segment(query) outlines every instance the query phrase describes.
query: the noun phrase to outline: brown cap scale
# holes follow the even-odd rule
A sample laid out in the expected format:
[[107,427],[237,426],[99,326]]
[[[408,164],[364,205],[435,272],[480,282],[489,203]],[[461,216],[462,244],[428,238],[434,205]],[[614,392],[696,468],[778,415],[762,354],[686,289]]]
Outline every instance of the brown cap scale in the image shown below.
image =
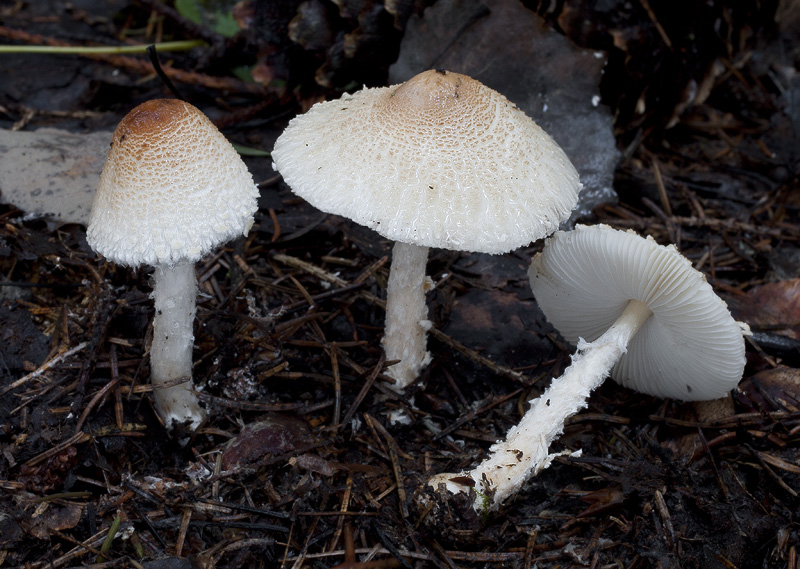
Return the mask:
[[[433,247],[489,253],[507,252],[550,234],[567,218],[577,202],[580,185],[577,173],[566,155],[548,135],[503,95],[464,75],[431,69],[398,86],[362,90],[334,101],[320,103],[292,121],[276,143],[272,156],[276,167],[293,191],[321,210],[345,216],[397,242],[393,258],[406,254],[409,247]],[[405,265],[417,266],[414,276],[402,277],[398,286],[414,291],[414,298],[394,300],[391,280],[387,302],[387,330],[385,346],[388,359],[415,359],[408,372],[394,374],[400,388],[411,382],[427,358],[424,349],[425,309],[421,289],[427,252],[426,248]],[[411,306],[410,314],[401,325],[392,313],[392,304]],[[402,329],[400,347],[394,348],[393,329]]]
[[246,167],[232,146],[204,114],[194,107],[180,100],[158,99],[141,104],[124,117],[115,132],[93,205],[87,237],[91,246],[110,260],[127,265],[173,263],[183,260],[195,261],[218,245],[247,232],[252,224],[258,192]]
[[578,174],[563,151],[538,125],[498,92],[463,74],[430,70],[398,86],[368,89],[314,106],[309,112],[294,119],[277,141],[273,154],[274,163],[293,191],[323,211],[339,214],[372,228],[391,240],[432,247],[492,253],[508,252],[554,232],[576,205],[580,186]]
[[[193,391],[191,381],[193,333],[197,287],[194,263],[218,245],[246,233],[251,227],[259,193],[246,167],[230,143],[198,109],[180,100],[159,99],[143,103],[126,115],[116,129],[93,204],[87,235],[90,246],[110,260],[129,266],[155,265],[153,295],[156,312],[153,324],[153,340],[150,350],[151,377],[157,411],[167,425],[187,423],[195,429],[206,416]],[[181,380],[185,382],[165,388],[159,386]]]

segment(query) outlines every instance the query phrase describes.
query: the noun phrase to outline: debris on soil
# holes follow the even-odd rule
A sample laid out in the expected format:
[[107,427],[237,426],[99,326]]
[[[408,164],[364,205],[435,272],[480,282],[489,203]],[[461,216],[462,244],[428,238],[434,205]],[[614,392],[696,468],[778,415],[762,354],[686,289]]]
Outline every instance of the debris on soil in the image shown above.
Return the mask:
[[[459,39],[445,55],[477,66],[463,69],[532,111],[577,93],[585,110],[602,118],[604,148],[579,127],[566,127],[559,143],[585,138],[612,176],[618,202],[599,204],[581,220],[652,235],[660,244],[673,243],[754,329],[744,378],[725,412],[706,415],[693,406],[639,395],[608,382],[592,395],[588,409],[570,419],[554,450],[582,451],[581,456],[560,457],[497,514],[478,520],[419,497],[424,484],[434,473],[460,471],[476,464],[568,363],[572,349],[544,322],[523,273],[540,243],[499,258],[437,251],[429,260],[432,362],[415,388],[401,398],[390,386],[381,345],[389,244],[367,229],[321,214],[291,194],[263,156],[244,157],[262,192],[252,232],[200,262],[194,374],[199,397],[210,417],[196,432],[168,436],[153,410],[148,358],[152,310],[148,273],[111,265],[91,253],[81,225],[36,218],[10,204],[3,174],[0,243],[0,568],[333,567],[564,567],[797,569],[800,546],[800,400],[796,310],[800,242],[797,124],[798,52],[796,2],[682,3],[667,8],[654,2],[523,2],[505,28],[496,19],[513,4],[421,0],[198,3],[223,7],[239,29],[227,38],[202,18],[194,23],[169,3],[144,0],[0,1],[0,37],[7,43],[106,45],[203,38],[209,46],[159,57],[166,75],[238,145],[267,151],[293,114],[346,89],[389,83],[389,64],[423,50],[419,31],[448,6],[461,7],[457,27],[432,34]],[[48,126],[78,134],[110,131],[126,112],[144,100],[169,95],[147,56],[0,55],[0,127],[23,137]],[[570,82],[573,53],[554,69],[559,79],[545,90],[529,83],[541,66],[533,59],[544,22],[570,50],[590,49],[580,88]],[[493,30],[484,40],[473,34],[481,25]],[[507,61],[518,47],[527,55]]]

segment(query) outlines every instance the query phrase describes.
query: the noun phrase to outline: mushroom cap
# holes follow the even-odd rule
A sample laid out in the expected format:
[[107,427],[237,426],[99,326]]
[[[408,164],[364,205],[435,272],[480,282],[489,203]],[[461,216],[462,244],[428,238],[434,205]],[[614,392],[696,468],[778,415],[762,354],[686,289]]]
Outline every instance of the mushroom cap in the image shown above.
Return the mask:
[[216,246],[248,231],[251,227],[259,193],[247,168],[233,147],[204,114],[196,108],[180,100],[158,99],[148,101],[136,107],[123,118],[115,131],[91,211],[87,235],[90,246],[110,260],[127,265],[175,263],[181,260],[196,261]]
[[722,397],[737,385],[742,375],[745,363],[744,328],[732,318],[725,302],[716,295],[702,273],[694,269],[689,261],[672,246],[659,246],[651,237],[643,238],[632,232],[623,232],[604,225],[576,227],[574,231],[558,232],[548,239],[543,251],[535,256],[529,270],[530,283],[536,300],[548,319],[569,342],[576,343],[581,339],[592,342],[612,325],[632,298],[645,303],[653,313],[634,336],[611,374],[615,380],[625,386],[650,395],[686,400],[704,400]]
[[382,88],[366,88],[343,98],[314,105],[308,112],[293,119],[277,141],[272,155],[276,168],[293,191],[319,209],[349,218],[395,241],[431,247],[492,253],[507,252],[554,232],[575,207],[581,186],[578,174],[563,150],[537,125],[505,97],[470,77],[450,72],[432,70],[421,73],[403,84]]

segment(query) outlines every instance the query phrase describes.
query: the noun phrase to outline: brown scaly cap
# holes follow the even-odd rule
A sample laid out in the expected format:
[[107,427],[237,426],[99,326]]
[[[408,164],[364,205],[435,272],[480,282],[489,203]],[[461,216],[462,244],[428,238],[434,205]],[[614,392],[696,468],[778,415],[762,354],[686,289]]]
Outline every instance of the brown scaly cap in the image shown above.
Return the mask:
[[277,142],[272,154],[275,165],[293,191],[321,210],[342,215],[371,228],[393,240],[425,246],[496,253],[512,250],[552,233],[574,208],[581,186],[576,171],[561,148],[527,116],[502,95],[465,75],[432,69],[418,75],[403,84],[385,88],[365,89],[337,100],[321,103],[292,120]]
[[92,208],[87,238],[93,249],[114,261],[128,265],[174,263],[183,260],[195,261],[218,245],[248,231],[253,221],[258,191],[246,167],[232,146],[203,113],[183,101],[158,98],[141,104],[124,117],[116,129]]

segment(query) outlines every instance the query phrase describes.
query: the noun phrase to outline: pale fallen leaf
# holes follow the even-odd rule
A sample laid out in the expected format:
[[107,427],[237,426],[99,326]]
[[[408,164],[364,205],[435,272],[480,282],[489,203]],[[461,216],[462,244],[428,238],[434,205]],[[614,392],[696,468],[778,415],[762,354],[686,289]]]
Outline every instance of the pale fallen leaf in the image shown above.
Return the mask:
[[46,217],[56,222],[87,224],[95,192],[112,137],[112,132],[97,132],[86,134],[74,133],[62,130],[46,128],[30,132],[0,130],[0,199],[5,203],[10,203],[29,214]]

